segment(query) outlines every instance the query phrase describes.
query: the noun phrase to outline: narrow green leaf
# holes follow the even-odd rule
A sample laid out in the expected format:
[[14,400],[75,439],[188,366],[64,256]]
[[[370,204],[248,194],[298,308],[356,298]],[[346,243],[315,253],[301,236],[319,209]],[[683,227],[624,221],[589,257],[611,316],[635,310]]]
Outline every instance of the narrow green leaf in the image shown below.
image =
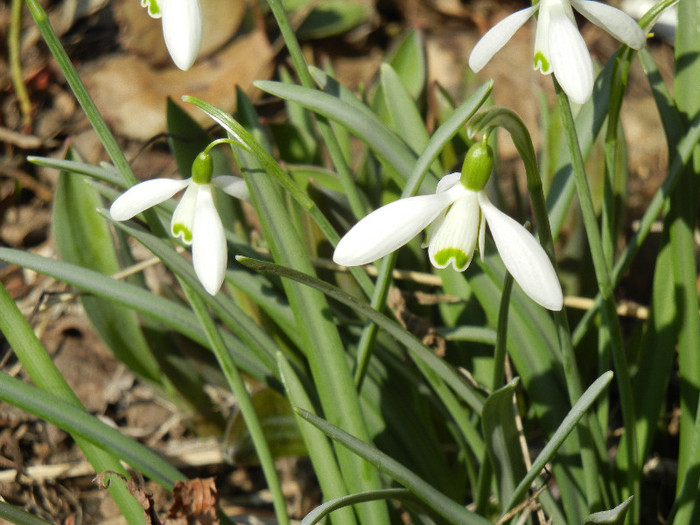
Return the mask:
[[0,517],[7,520],[11,523],[18,525],[51,525],[51,522],[46,521],[24,510],[3,501],[0,501]]
[[[320,486],[325,499],[333,500],[347,496],[347,489],[334,452],[326,436],[321,432],[298,419],[300,431],[304,440]],[[282,354],[278,352],[277,359],[280,376],[290,403],[293,406],[300,407],[310,413],[317,414],[316,409],[303,386],[295,370]],[[357,523],[352,509],[346,508],[334,514],[331,520],[334,525],[353,525]]]
[[486,525],[491,523],[484,518],[468,510],[462,505],[446,496],[434,488],[401,464],[382,452],[322,419],[300,408],[296,408],[297,413],[302,417],[320,429],[333,439],[338,441],[352,451],[365,459],[390,476],[396,481],[404,486],[450,523],[461,525]]
[[[308,455],[300,434],[293,411],[287,399],[274,390],[268,387],[264,387],[253,392],[250,396],[251,401],[268,442],[272,457],[277,458],[287,456],[303,456]],[[225,451],[234,464],[258,464],[258,455],[242,413],[238,411],[234,415],[226,434],[225,445]]]
[[513,397],[518,381],[518,377],[508,384],[494,392],[487,399],[483,407],[481,422],[487,448],[499,489],[499,501],[504,502],[509,501],[519,480],[525,475],[527,471],[522,453],[518,431],[514,416],[514,402]]
[[238,409],[245,421],[249,432],[249,437],[256,452],[269,490],[271,494],[275,515],[280,525],[289,525],[289,518],[279,478],[269,446],[258,415],[252,402],[243,378],[233,358],[222,337],[218,326],[197,290],[180,279],[183,290],[209,341],[211,347],[224,374],[238,405]]
[[118,430],[102,422],[82,409],[53,395],[25,383],[3,372],[0,372],[0,399],[59,427],[69,433],[84,439],[94,445],[120,458],[142,473],[171,491],[175,481],[185,479],[182,474],[157,455],[139,443],[125,436]]
[[[111,300],[152,318],[203,345],[208,345],[206,337],[190,310],[185,307],[126,282],[117,281],[105,275],[64,262],[43,257],[27,252],[0,247],[0,259],[45,274],[72,285],[79,289]],[[275,380],[269,368],[265,366],[258,356],[252,352],[236,338],[226,331],[222,331],[227,346],[231,351],[238,366],[257,379],[267,383]]]
[[[58,397],[80,410],[86,410],[54,364],[47,352],[22,314],[2,283],[0,283],[0,330],[29,376],[37,387]],[[100,472],[107,470],[126,473],[121,465],[119,456],[115,456],[74,435],[74,439],[95,471]],[[109,490],[110,494],[114,499],[128,523],[135,524],[142,518],[143,512],[139,504],[131,495],[123,481],[112,485]]]
[[496,341],[496,332],[494,329],[487,327],[462,325],[452,328],[453,327],[438,328],[438,333],[447,340],[460,341],[469,341],[487,344],[494,345]]
[[79,103],[121,176],[124,182],[129,186],[138,182],[123,152],[100,113],[77,72],[75,67],[67,54],[53,28],[45,11],[39,2],[35,0],[27,0],[27,5],[31,14],[35,21],[44,40],[59,66],[69,85]]
[[[591,99],[579,108],[575,121],[576,131],[581,151],[584,159],[588,158],[593,148],[594,143],[602,129],[607,117],[610,100],[610,83],[617,58],[617,54],[610,58],[596,80],[593,93]],[[573,199],[575,187],[570,155],[567,151],[567,145],[564,139],[559,146],[555,175],[546,198],[553,238],[557,239]]]
[[256,81],[255,86],[268,93],[283,99],[294,101],[319,114],[344,126],[376,152],[378,156],[387,162],[397,174],[405,174],[398,177],[401,187],[406,174],[410,173],[417,156],[397,135],[390,130],[367,108],[363,111],[357,111],[357,104],[349,104],[340,98],[318,90],[271,81]]
[[472,386],[467,383],[465,379],[415,337],[398,324],[365,303],[360,302],[356,299],[340,289],[320,280],[297,271],[274,264],[241,256],[235,258],[245,266],[258,271],[268,272],[292,279],[307,285],[320,291],[329,297],[349,306],[378,325],[393,337],[406,346],[414,359],[422,361],[455,391],[475,412],[480,413],[483,407],[483,399],[482,394],[475,391]]
[[[431,164],[435,161],[451,139],[462,130],[464,125],[486,101],[493,88],[493,80],[484,83],[465,99],[438,128],[433,134],[414,165],[409,177],[409,182],[404,189],[403,196],[412,195],[417,191],[417,181],[421,181]],[[431,192],[436,188],[431,184]]]
[[607,387],[613,377],[613,372],[608,371],[595,380],[575,404],[535,460],[528,472],[515,489],[509,501],[503,508],[503,512],[510,510],[521,498],[545,466],[552,458],[558,449],[596,399]]
[[429,140],[427,129],[415,102],[405,88],[400,78],[390,65],[385,63],[380,66],[380,84],[382,88],[381,92],[385,99],[384,103],[388,111],[391,123],[391,129],[402,137],[405,142],[417,153],[422,152]]
[[326,0],[322,3],[318,3],[305,19],[297,30],[297,34],[300,39],[312,39],[325,38],[343,33],[352,29],[367,20],[370,15],[369,9],[363,4],[339,0]]
[[101,180],[122,188],[127,188],[126,184],[114,167],[104,162],[100,167],[73,160],[48,158],[46,157],[28,156],[27,160],[33,164],[40,166],[52,168],[61,171],[89,176],[94,179]]
[[[330,309],[326,299],[319,291],[285,280],[283,286],[303,342],[301,349],[307,360],[325,416],[341,427],[363,438],[368,438],[367,428],[361,410],[358,393],[354,386],[344,346],[337,327],[333,321],[326,313]],[[309,259],[308,251],[290,217],[283,195],[275,181],[280,168],[267,152],[259,156],[250,154],[251,148],[233,148],[234,155],[250,190],[252,203],[258,212],[263,232],[274,259],[305,274],[314,275],[315,271]],[[339,446],[337,452],[338,460],[349,490],[355,492],[382,488],[379,474],[373,467]],[[389,523],[388,509],[384,503],[378,501],[355,509],[361,521],[372,521],[378,524]],[[260,126],[256,118],[245,123],[255,133]],[[343,399],[342,407],[337,403],[337,399]]]
[[199,153],[204,150],[211,141],[207,132],[180,106],[168,97],[166,110],[168,135],[168,142],[179,172],[183,178],[189,177],[194,160]]
[[404,87],[414,101],[418,101],[426,85],[427,69],[423,39],[419,30],[414,29],[405,35],[395,53],[391,58],[389,63],[400,79]]
[[357,494],[353,494],[328,501],[321,505],[305,516],[305,518],[301,521],[301,525],[314,525],[333,512],[342,508],[364,502],[380,499],[404,501],[415,503],[419,501],[411,492],[405,489],[384,489],[376,491],[369,491]]
[[[64,172],[60,174],[54,198],[53,216],[52,220],[54,237],[59,254],[66,261],[109,275],[118,272],[121,268],[108,226],[96,209],[103,207],[101,198],[85,176]],[[131,311],[107,299],[83,295],[81,301],[87,315],[97,332],[118,359],[137,375],[159,384],[164,381],[159,366],[144,336],[136,315]]]
[[614,525],[623,525],[626,517],[628,508],[634,496],[630,496],[629,498],[614,508],[609,510],[594,513],[590,515],[584,520],[583,525],[603,524]]

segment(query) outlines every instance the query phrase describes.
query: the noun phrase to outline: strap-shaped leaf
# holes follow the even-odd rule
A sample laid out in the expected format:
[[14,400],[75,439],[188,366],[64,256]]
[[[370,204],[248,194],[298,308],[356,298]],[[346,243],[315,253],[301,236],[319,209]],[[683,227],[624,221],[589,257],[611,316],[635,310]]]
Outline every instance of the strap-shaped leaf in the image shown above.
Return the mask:
[[141,444],[125,436],[118,430],[105,424],[82,409],[53,395],[25,383],[5,373],[0,372],[0,399],[36,416],[117,456],[142,473],[168,489],[172,489],[175,481],[185,479],[183,475],[164,460]]
[[[108,226],[96,210],[102,206],[101,198],[85,176],[64,172],[60,175],[54,198],[53,219],[53,233],[60,256],[67,261],[109,275],[118,272],[121,268]],[[135,313],[109,300],[84,295],[81,299],[87,315],[97,332],[118,359],[139,376],[160,384],[162,380],[159,366],[145,338]]]
[[499,498],[502,503],[509,500],[519,480],[526,474],[526,468],[522,453],[517,426],[515,422],[513,397],[518,381],[516,377],[513,381],[494,392],[486,399],[482,414],[482,428],[487,448],[499,489]]

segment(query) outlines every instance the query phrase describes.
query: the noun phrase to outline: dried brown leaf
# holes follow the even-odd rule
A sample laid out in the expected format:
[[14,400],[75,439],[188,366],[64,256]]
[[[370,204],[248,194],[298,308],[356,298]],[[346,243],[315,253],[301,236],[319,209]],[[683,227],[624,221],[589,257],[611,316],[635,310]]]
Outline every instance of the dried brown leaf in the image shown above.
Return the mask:
[[[170,97],[178,103],[184,94],[201,98],[228,112],[234,111],[236,97],[235,86],[239,86],[245,91],[254,92],[251,88],[254,80],[268,78],[272,71],[273,51],[263,31],[255,31],[237,39],[210,59],[200,60],[188,71],[181,71],[174,67],[161,70],[153,69],[144,59],[131,55],[114,55],[84,71],[85,82],[103,116],[118,133],[135,139],[146,140],[166,130],[166,98]],[[185,109],[199,122],[208,125],[212,121],[200,111],[189,105],[184,105]]]
[[127,488],[132,496],[138,501],[144,511],[145,525],[160,525],[160,521],[156,512],[152,494],[150,491],[145,490],[140,482],[131,477],[127,478],[121,474],[111,471],[105,471],[96,475],[93,481],[97,483],[100,488],[109,488],[113,477],[117,477],[126,483]]
[[176,482],[173,491],[174,501],[164,521],[164,525],[219,525],[217,513],[218,494],[214,478],[197,478],[190,480]]

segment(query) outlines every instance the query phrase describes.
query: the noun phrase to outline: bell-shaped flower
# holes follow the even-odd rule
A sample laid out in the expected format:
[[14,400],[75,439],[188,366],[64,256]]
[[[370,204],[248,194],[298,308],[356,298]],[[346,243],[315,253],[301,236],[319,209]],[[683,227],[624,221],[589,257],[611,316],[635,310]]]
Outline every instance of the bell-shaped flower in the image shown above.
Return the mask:
[[177,67],[184,71],[188,70],[194,63],[198,54],[201,45],[203,20],[200,0],[141,0],[142,7],[147,7],[149,15],[154,18],[162,18],[162,26],[165,43],[173,61]]
[[553,73],[564,91],[572,101],[581,104],[587,101],[592,92],[594,79],[592,62],[584,41],[577,28],[572,7],[593,23],[605,30],[618,40],[635,49],[641,49],[645,43],[645,34],[634,19],[622,11],[606,4],[592,0],[541,0],[534,5],[511,14],[491,28],[474,47],[469,58],[469,67],[476,72],[480,71],[497,51],[501,49],[521,26],[538,11],[534,56],[534,68],[545,74]]
[[223,175],[212,178],[212,160],[208,153],[203,152],[194,160],[191,178],[184,180],[158,178],[139,183],[128,190],[114,201],[110,209],[111,218],[117,221],[128,220],[147,209],[167,200],[183,189],[185,193],[174,211],[171,222],[171,233],[175,238],[180,237],[185,244],[192,246],[192,256],[195,273],[203,286],[211,295],[215,295],[222,285],[227,264],[227,248],[225,235],[222,223],[214,203],[212,188],[214,186],[239,199],[248,200],[249,194],[244,179],[230,175]]
[[431,263],[438,268],[446,268],[451,264],[456,271],[464,271],[469,267],[477,246],[483,258],[486,227],[487,223],[496,246],[507,269],[526,294],[539,304],[551,310],[562,310],[563,294],[554,268],[547,254],[537,241],[522,225],[499,210],[490,202],[483,188],[489,178],[493,162],[491,148],[480,142],[470,149],[465,160],[463,171],[447,175],[440,180],[435,194],[401,199],[377,209],[358,222],[339,242],[332,258],[338,265],[355,266],[372,262],[398,249],[428,226],[426,243]]

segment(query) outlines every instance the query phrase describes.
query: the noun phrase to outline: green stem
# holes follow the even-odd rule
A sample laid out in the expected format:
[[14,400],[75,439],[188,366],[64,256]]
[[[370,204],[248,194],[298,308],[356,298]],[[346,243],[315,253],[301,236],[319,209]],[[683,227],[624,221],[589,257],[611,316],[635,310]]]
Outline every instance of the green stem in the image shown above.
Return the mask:
[[27,129],[31,127],[31,103],[24,80],[22,71],[20,55],[20,34],[22,23],[22,12],[23,0],[12,0],[10,25],[8,35],[8,50],[11,78],[19,104],[24,126]]
[[[653,224],[663,208],[667,198],[676,186],[693,152],[693,149],[700,139],[700,114],[698,114],[690,125],[685,136],[681,139],[671,157],[673,159],[666,178],[648,205],[646,210],[640,221],[640,226],[623,250],[612,271],[611,277],[613,286],[617,285],[628,270],[630,265],[650,231]],[[584,315],[573,332],[572,341],[575,346],[579,344],[590,327],[602,303],[602,297],[599,292],[595,299],[594,304]]]
[[503,386],[505,380],[507,328],[508,326],[508,314],[510,303],[510,298],[513,285],[513,278],[511,274],[507,273],[504,281],[502,294],[499,311],[496,342],[494,350],[494,368],[491,386],[491,392],[494,392]]
[[275,516],[279,523],[283,525],[289,524],[289,519],[286,507],[286,502],[281,487],[280,481],[275,468],[274,461],[261,424],[241,375],[218,330],[208,309],[193,287],[180,280],[181,285],[193,310],[206,334],[212,349],[232,391],[249,432],[271,494],[275,511]]
[[[540,172],[538,168],[536,155],[527,129],[521,119],[511,109],[492,107],[476,116],[472,125],[474,130],[487,130],[500,125],[509,132],[525,166],[528,191],[537,226],[539,241],[549,256],[553,266],[557,269],[552,233],[544,195]],[[579,427],[578,433],[582,444],[581,453],[587,495],[590,506],[596,507],[600,501],[600,494],[598,468],[599,463],[604,463],[606,458],[604,436],[594,418],[586,417]],[[560,347],[562,364],[571,406],[575,404],[583,393],[583,389],[571,339],[571,335],[565,311],[553,312]]]
[[[621,330],[617,314],[610,274],[606,263],[596,216],[576,132],[575,125],[569,101],[556,80],[553,78],[559,108],[561,113],[571,158],[574,176],[585,228],[598,284],[603,303],[603,322],[609,331],[613,357],[618,383],[623,420],[626,430],[623,438],[627,443],[628,468],[627,475],[627,487],[628,495],[639,494],[639,471],[637,457],[637,443],[635,429],[635,411],[633,395]],[[635,498],[631,514],[631,521],[636,523],[639,513],[639,498]]]
[[[338,173],[344,192],[348,199],[352,211],[355,217],[359,218],[365,215],[366,211],[351,172],[343,155],[342,150],[329,122],[324,116],[316,115],[321,135],[326,145],[330,157]],[[302,86],[309,88],[314,88],[315,84],[309,70],[295,34],[280,0],[266,0],[277,23],[293,62]]]
[[[587,500],[590,508],[596,508],[601,501],[599,468],[596,453],[592,447],[595,443],[598,449],[604,448],[604,436],[592,417],[585,416],[577,430],[581,444],[581,459],[583,466]],[[570,329],[565,309],[553,313],[558,336],[562,362],[570,402],[573,407],[584,392],[572,342]],[[554,245],[541,178],[537,166],[526,162],[527,186],[535,219],[537,223],[537,231],[540,242],[549,255],[556,271],[557,266],[554,250]]]
[[76,70],[65,51],[59,39],[51,26],[46,13],[37,0],[25,0],[41,34],[63,73],[68,83],[115,166],[129,185],[133,185],[138,182],[127,160],[82,82]]

